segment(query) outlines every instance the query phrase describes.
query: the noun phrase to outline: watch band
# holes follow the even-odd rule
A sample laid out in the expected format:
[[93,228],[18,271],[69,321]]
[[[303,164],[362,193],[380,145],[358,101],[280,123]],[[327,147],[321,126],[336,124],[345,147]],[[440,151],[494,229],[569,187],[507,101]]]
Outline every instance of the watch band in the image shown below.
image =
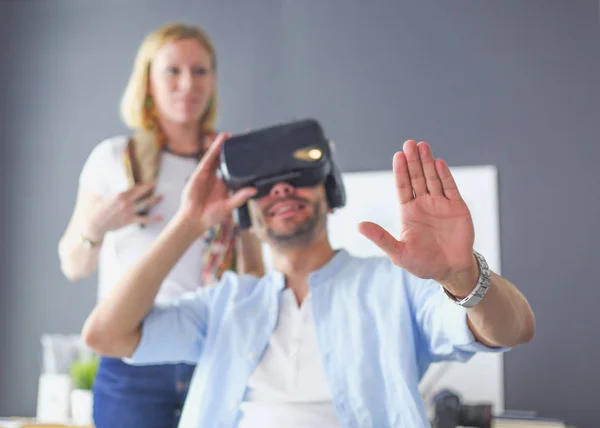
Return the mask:
[[89,238],[88,238],[82,234],[80,234],[80,241],[82,246],[87,249],[93,248],[99,245],[100,242],[94,241]]
[[488,290],[491,283],[491,271],[484,257],[479,253],[473,250],[473,253],[477,261],[479,268],[479,277],[476,285],[472,292],[468,296],[463,299],[458,299],[442,287],[443,291],[450,299],[453,302],[460,306],[467,308],[472,308],[483,300]]

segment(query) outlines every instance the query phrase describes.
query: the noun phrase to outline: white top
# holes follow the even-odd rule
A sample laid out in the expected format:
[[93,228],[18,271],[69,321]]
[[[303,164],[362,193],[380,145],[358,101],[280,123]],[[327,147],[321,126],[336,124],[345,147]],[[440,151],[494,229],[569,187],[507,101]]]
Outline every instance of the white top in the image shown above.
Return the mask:
[[[163,215],[164,221],[141,228],[137,223],[118,230],[107,233],[101,248],[98,269],[98,299],[101,299],[132,265],[148,248],[179,208],[181,194],[187,180],[197,165],[196,158],[179,156],[163,151],[161,161],[161,166],[157,180],[156,193],[162,195],[163,199],[151,211],[151,215]],[[80,174],[80,184],[102,196],[114,195],[129,188],[123,160],[123,155],[127,145],[128,137],[119,136],[102,141],[93,149]],[[166,278],[156,298],[157,302],[169,300],[195,289],[202,284],[202,250],[204,245],[202,240],[197,240],[185,253]]]
[[332,401],[332,395],[326,377],[319,350],[312,311],[310,293],[299,308],[293,292],[289,287],[281,293],[281,303],[277,326],[271,337],[263,358],[249,378],[247,394],[241,405],[242,416],[239,428],[273,428],[278,427],[295,428],[314,427],[327,428],[340,427]]

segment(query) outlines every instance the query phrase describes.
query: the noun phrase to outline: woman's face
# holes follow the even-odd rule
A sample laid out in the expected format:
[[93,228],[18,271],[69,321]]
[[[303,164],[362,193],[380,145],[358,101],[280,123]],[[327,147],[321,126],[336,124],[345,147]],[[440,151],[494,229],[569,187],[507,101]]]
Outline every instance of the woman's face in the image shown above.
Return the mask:
[[215,76],[212,66],[211,57],[207,50],[195,39],[184,39],[167,44],[158,51],[153,59],[150,69],[150,83],[149,92],[152,97],[161,118],[174,124],[187,125],[199,121],[205,111],[212,94],[215,83]]

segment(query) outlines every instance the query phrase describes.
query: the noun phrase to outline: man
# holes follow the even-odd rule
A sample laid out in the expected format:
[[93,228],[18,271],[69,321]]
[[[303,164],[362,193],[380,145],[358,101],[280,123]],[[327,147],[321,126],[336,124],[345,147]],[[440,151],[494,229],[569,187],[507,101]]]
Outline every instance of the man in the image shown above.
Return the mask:
[[[393,159],[397,196],[402,226],[398,241],[376,224],[361,223],[358,230],[382,249],[388,257],[357,259],[342,250],[334,250],[328,241],[326,223],[328,209],[324,186],[295,188],[284,182],[275,184],[267,195],[251,199],[257,189],[245,188],[230,196],[224,183],[215,176],[220,148],[227,137],[222,134],[204,157],[184,191],[179,212],[153,246],[91,314],[83,329],[86,342],[101,354],[130,358],[137,364],[184,361],[198,362],[185,411],[192,415],[181,419],[184,427],[411,427],[429,427],[417,383],[431,362],[445,360],[467,361],[476,351],[500,352],[533,339],[535,318],[524,296],[507,280],[487,270],[484,259],[473,251],[474,231],[471,216],[444,161],[434,158],[428,143],[409,140]],[[218,285],[168,305],[152,307],[161,282],[188,247],[206,231],[248,200],[254,232],[272,248],[274,271],[261,278],[226,273]]]

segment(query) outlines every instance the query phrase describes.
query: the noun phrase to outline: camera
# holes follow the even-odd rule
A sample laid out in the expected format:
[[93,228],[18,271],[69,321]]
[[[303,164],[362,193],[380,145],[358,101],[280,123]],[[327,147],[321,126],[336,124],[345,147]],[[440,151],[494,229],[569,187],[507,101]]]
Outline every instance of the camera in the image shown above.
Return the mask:
[[492,424],[492,405],[488,403],[484,403],[473,405],[469,405],[461,403],[460,398],[455,394],[447,390],[443,390],[434,397],[435,416],[432,424],[432,428],[448,428],[463,427],[486,428],[491,428]]

